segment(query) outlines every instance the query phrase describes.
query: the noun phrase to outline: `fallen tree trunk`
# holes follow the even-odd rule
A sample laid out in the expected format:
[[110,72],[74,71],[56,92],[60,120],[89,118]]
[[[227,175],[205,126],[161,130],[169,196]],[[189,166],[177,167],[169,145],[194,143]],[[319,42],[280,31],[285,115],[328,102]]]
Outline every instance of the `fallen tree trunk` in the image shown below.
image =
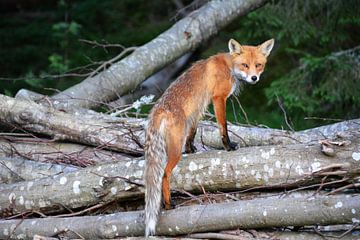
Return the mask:
[[[358,223],[360,219],[360,195],[338,195],[326,197],[322,196],[310,198],[290,198],[248,200],[214,204],[184,207],[162,212],[156,233],[160,235],[180,235],[199,232],[226,230],[239,228],[244,229],[315,225],[347,224]],[[67,232],[69,237],[77,237],[76,233],[86,239],[113,238],[127,236],[144,236],[143,211],[138,212],[125,212],[108,215],[65,218],[56,218],[34,219],[0,221],[0,238],[18,239],[31,238],[36,234],[44,236],[53,236],[61,232]]]
[[65,164],[82,167],[106,163],[111,163],[119,161],[126,161],[134,159],[126,155],[117,152],[104,150],[100,148],[95,148],[78,144],[49,141],[45,139],[23,138],[4,136],[0,140],[0,157],[12,157],[10,158],[18,157],[34,161],[52,163]]
[[32,180],[55,175],[63,173],[75,172],[79,168],[71,166],[57,164],[43,163],[36,162],[18,158],[4,158],[0,157],[0,184],[8,183],[8,184],[21,181]]
[[[348,228],[341,231],[324,231],[314,230],[315,226],[311,229],[302,229],[298,231],[286,230],[255,230],[247,230],[249,231],[241,230],[225,231],[218,233],[198,233],[187,235],[193,239],[211,239],[234,240],[267,240],[271,239],[282,240],[315,240],[334,239],[338,238],[344,240],[351,240],[355,239],[358,235],[356,231],[357,229],[350,225]],[[346,233],[348,229],[353,229],[354,231]],[[327,228],[331,226],[326,226]],[[136,238],[132,240],[137,240]],[[140,237],[137,238],[140,240]]]
[[138,88],[134,90],[134,91],[120,97],[116,100],[107,104],[114,109],[118,109],[134,102],[143,96],[154,95],[154,101],[159,98],[162,94],[174,80],[176,77],[184,68],[188,63],[194,53],[190,52],[185,54],[179,58],[175,61],[145,80],[144,82],[140,84]]
[[[72,110],[70,114],[37,104],[31,101],[21,100],[15,99],[0,95],[0,122],[7,123],[11,125],[17,125],[22,128],[35,132],[48,135],[58,139],[65,139],[91,145],[93,145],[133,154],[142,154],[142,147],[144,143],[144,128],[147,122],[143,119],[130,119],[124,120],[87,110],[83,109]],[[292,132],[280,130],[254,127],[229,126],[230,137],[234,141],[238,142],[240,146],[268,145],[283,144],[308,143],[320,140],[326,138],[333,138],[346,132],[350,132],[360,133],[359,129],[360,119],[356,119],[299,132]],[[196,139],[196,145],[200,150],[204,145],[217,148],[222,148],[222,144],[219,135],[217,126],[209,122],[202,122],[199,126],[198,133]]]
[[40,105],[30,101],[19,100],[2,95],[0,95],[0,123],[18,126],[20,129],[24,129],[50,136],[57,140],[66,140],[78,142],[103,148],[115,150],[135,155],[142,155],[142,147],[134,134],[135,130],[129,127],[124,123],[110,124],[106,122],[93,121],[82,116],[78,116],[67,113]]
[[[235,152],[214,151],[198,154],[192,154],[184,158],[174,170],[171,188],[182,189],[193,192],[202,191],[202,187],[211,191],[224,191],[264,187],[289,188],[321,182],[324,176],[343,177],[342,184],[349,184],[360,175],[359,135],[349,138],[342,146],[333,146],[335,156],[331,157],[324,155],[320,150],[320,144],[312,145],[300,144],[280,146],[266,146],[242,148]],[[130,161],[91,167],[67,174],[63,174],[31,182],[23,182],[0,186],[0,206],[6,208],[15,204],[17,208],[13,208],[13,214],[31,210],[39,210],[46,214],[65,211],[63,209],[72,209],[94,205],[100,202],[107,202],[134,197],[142,197],[144,189],[140,186],[143,173],[144,159]],[[326,183],[334,180],[329,177]]]
[[[275,129],[255,127],[246,127],[234,125],[230,125],[228,126],[230,138],[237,143],[241,147],[255,146],[270,145],[289,144],[306,143],[317,142],[322,139],[331,139],[339,137],[346,137],[347,134],[352,133],[360,134],[360,119],[354,119],[302,131],[297,132]],[[99,126],[103,122],[115,124],[119,122],[126,123],[126,128],[131,130],[133,136],[142,146],[144,143],[144,137],[143,130],[148,122],[143,119],[135,119],[133,118],[121,119],[100,113],[95,112],[91,110],[79,108],[73,109],[72,108],[66,110],[75,115],[81,115],[83,119],[91,121],[97,119]],[[199,125],[195,141],[195,145],[199,150],[204,149],[207,147],[221,149],[223,148],[222,142],[220,136],[218,127],[215,123],[207,121],[202,121]],[[29,98],[33,101],[33,94],[31,93]],[[24,99],[24,95],[20,95],[19,98]]]
[[[360,134],[360,119],[353,119],[355,120],[350,120],[301,131],[295,132],[275,129],[254,127],[247,127],[232,125],[228,126],[230,138],[242,147],[253,146],[272,145],[289,144],[306,143],[317,142],[323,139],[333,139],[339,137],[347,137],[348,134]],[[204,121],[199,124],[198,132],[195,139],[197,143],[216,148],[221,148],[223,147],[218,128],[216,124]]]
[[238,17],[244,15],[265,4],[266,0],[235,0],[231,1],[210,1],[198,10],[179,21],[166,31],[148,43],[140,47],[127,57],[114,64],[108,69],[92,77],[86,79],[80,83],[52,97],[54,105],[74,106],[90,108],[112,100],[132,90],[149,76],[167,64],[175,60],[187,52],[193,50],[206,40],[217,33],[220,29],[227,25]]

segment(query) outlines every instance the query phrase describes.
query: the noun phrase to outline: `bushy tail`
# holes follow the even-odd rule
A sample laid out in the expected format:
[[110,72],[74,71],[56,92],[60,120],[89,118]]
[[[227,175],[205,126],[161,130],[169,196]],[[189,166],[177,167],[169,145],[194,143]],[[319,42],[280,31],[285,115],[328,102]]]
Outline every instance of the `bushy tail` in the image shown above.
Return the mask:
[[161,206],[162,192],[162,180],[164,172],[164,166],[166,161],[165,138],[165,134],[164,119],[158,127],[154,126],[154,122],[150,121],[146,132],[145,153],[146,164],[145,167],[144,179],[146,191],[145,192],[145,223],[146,227],[145,232],[145,236],[154,235],[159,214]]

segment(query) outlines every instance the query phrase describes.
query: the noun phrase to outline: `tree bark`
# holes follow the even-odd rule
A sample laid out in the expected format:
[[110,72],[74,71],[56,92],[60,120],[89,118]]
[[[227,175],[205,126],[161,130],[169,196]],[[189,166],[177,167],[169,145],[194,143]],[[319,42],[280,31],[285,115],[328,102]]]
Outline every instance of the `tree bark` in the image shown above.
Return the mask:
[[[338,136],[342,136],[346,137],[347,132],[351,132],[360,133],[360,119],[354,119],[303,131],[296,132],[274,129],[254,127],[247,127],[232,125],[228,126],[230,139],[238,143],[240,147],[269,145],[290,144],[316,142],[322,139],[332,139]],[[100,126],[104,123],[103,128],[117,128],[118,122],[127,122],[123,125],[128,129],[131,129],[131,133],[134,138],[140,145],[144,145],[144,129],[147,122],[142,119],[124,119],[118,118],[81,108],[67,110],[75,116],[81,116],[81,120],[88,122],[92,122],[96,121],[95,125]],[[216,124],[206,121],[202,121],[199,125],[195,140],[195,144],[198,150],[202,150],[208,147],[213,148],[222,149],[223,147],[218,128]],[[42,107],[39,111],[56,112],[51,108],[46,108]],[[76,126],[72,133],[77,133],[77,135],[83,135]],[[56,130],[55,124],[48,120],[47,124]],[[117,141],[124,141],[121,135]],[[36,131],[37,129],[32,128],[28,130]],[[143,151],[140,148],[136,151]],[[114,125],[111,127],[108,125]],[[1,105],[1,97],[0,102]]]
[[[282,240],[315,240],[334,239],[339,238],[343,240],[352,240],[357,237],[356,230],[353,234],[351,232],[340,238],[339,236],[349,229],[353,227],[351,225],[344,229],[340,232],[328,231],[321,231],[315,232],[314,227],[311,229],[302,229],[298,231],[280,230],[251,230],[248,231],[242,230],[224,231],[220,233],[198,233],[187,235],[194,239],[209,239],[232,240],[267,240],[271,239]],[[326,226],[327,228],[330,226]]]
[[218,31],[238,17],[244,15],[265,4],[267,0],[240,0],[224,1],[216,0],[208,3],[193,13],[179,21],[166,31],[148,43],[140,47],[127,57],[114,64],[108,69],[93,77],[89,77],[82,82],[52,97],[54,105],[62,105],[66,107],[73,106],[90,108],[112,100],[128,92],[133,89],[149,76],[169,63],[175,60],[187,52],[195,49],[201,43],[217,33]]
[[47,135],[57,140],[67,140],[119,151],[135,155],[141,155],[143,151],[141,145],[138,144],[137,139],[133,133],[134,129],[130,129],[125,123],[109,123],[88,119],[84,116],[77,116],[40,105],[30,101],[19,100],[2,95],[0,95],[0,123],[18,126],[20,128]]
[[36,162],[18,158],[4,158],[0,157],[0,184],[4,184],[4,183],[8,184],[21,181],[32,180],[64,173],[73,172],[79,169],[76,167],[70,166],[57,164],[43,163]]
[[[360,218],[360,194],[354,195],[319,196],[311,198],[288,198],[247,200],[213,204],[184,207],[162,212],[156,233],[160,235],[180,235],[192,233],[235,229],[239,228],[244,229],[265,228],[295,226],[318,225],[345,224],[358,223]],[[125,212],[108,215],[65,218],[56,218],[34,219],[0,221],[0,238],[20,239],[31,238],[36,234],[44,236],[53,236],[60,232],[67,232],[69,237],[78,237],[77,234],[87,239],[112,238],[128,236],[144,236],[143,211],[137,212]]]
[[[335,156],[331,157],[327,156],[321,152],[319,144],[299,144],[279,146],[266,146],[242,148],[234,152],[214,151],[197,154],[185,155],[173,172],[171,185],[172,189],[184,189],[191,192],[201,192],[203,188],[210,191],[224,191],[257,188],[291,188],[321,182],[324,176],[328,176],[330,183],[336,176],[344,178],[342,184],[349,184],[359,178],[360,173],[359,148],[359,134],[347,139],[342,146],[333,146]],[[7,208],[15,204],[13,214],[31,210],[39,210],[45,214],[50,213],[61,212],[65,209],[72,209],[94,205],[100,202],[106,202],[143,196],[143,188],[137,184],[142,184],[144,159],[130,161],[91,167],[74,172],[41,179],[37,181],[23,182],[0,186],[0,206]]]
[[127,161],[133,159],[133,158],[117,152],[104,150],[100,148],[95,148],[77,144],[48,141],[47,139],[19,138],[11,138],[7,137],[0,140],[0,157],[22,158],[34,161],[51,163],[56,164],[56,163],[65,164],[82,167],[106,163],[111,163],[119,161]]
[[[304,143],[308,144],[312,142],[314,143],[324,139],[333,139],[339,137],[346,137],[347,134],[360,134],[360,119],[353,119],[355,120],[350,120],[323,126],[311,129],[295,132],[283,130],[266,128],[252,127],[247,127],[232,125],[228,125],[230,139],[238,143],[240,147],[269,145],[292,144]],[[204,121],[200,123],[195,140],[199,143],[216,148],[221,148],[223,147],[219,131],[217,125],[211,122],[206,122]]]

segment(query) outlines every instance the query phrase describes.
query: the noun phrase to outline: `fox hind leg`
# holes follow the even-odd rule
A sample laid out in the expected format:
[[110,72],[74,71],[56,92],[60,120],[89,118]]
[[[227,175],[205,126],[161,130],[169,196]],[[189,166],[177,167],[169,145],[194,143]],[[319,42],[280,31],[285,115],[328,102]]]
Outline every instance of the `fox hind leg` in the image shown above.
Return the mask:
[[189,131],[189,133],[186,140],[185,148],[185,152],[188,153],[195,153],[197,149],[196,148],[194,145],[194,140],[197,130],[197,128],[198,122],[195,122],[191,127]]
[[166,148],[168,158],[164,173],[162,184],[163,197],[165,205],[165,209],[172,209],[171,203],[170,182],[170,178],[173,170],[180,160],[182,156],[182,149],[185,137],[184,131],[186,127],[179,125],[175,127],[171,127],[172,131],[168,133],[166,139],[167,139]]

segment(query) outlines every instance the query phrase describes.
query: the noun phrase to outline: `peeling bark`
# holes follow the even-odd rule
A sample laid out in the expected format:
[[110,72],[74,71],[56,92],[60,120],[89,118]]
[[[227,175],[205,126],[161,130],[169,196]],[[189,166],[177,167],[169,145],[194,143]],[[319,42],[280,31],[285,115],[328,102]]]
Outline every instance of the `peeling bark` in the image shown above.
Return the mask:
[[[184,207],[162,212],[156,234],[161,235],[180,235],[199,232],[226,230],[239,228],[245,229],[315,225],[347,224],[358,223],[360,219],[360,195],[351,195],[321,196],[310,198],[289,198],[248,200],[214,204]],[[44,236],[53,236],[60,232],[66,232],[69,237],[77,237],[76,233],[87,239],[112,238],[127,236],[144,236],[143,211],[138,212],[125,212],[108,215],[65,218],[56,218],[34,219],[0,221],[0,238],[18,239],[31,238],[36,234]]]
[[[202,187],[210,191],[224,191],[264,187],[275,188],[287,188],[321,182],[324,176],[338,176],[347,178],[341,183],[348,184],[360,176],[359,145],[360,140],[358,135],[348,139],[344,146],[333,146],[336,156],[328,157],[321,152],[319,144],[301,144],[278,146],[266,146],[242,148],[235,152],[213,151],[185,156],[174,170],[171,185],[171,189],[184,189],[191,192],[202,192]],[[15,204],[14,213],[32,210],[39,210],[46,214],[93,205],[102,202],[106,202],[143,196],[143,188],[137,184],[142,182],[144,159],[130,161],[91,167],[74,172],[28,182],[23,182],[0,186],[0,206],[6,207]]]
[[109,123],[88,119],[82,115],[78,116],[50,108],[42,106],[31,101],[20,100],[0,95],[0,123],[18,126],[23,129],[48,135],[58,140],[65,140],[82,143],[86,144],[119,151],[136,155],[141,155],[143,151],[141,147],[137,144],[136,138],[133,133],[134,129],[127,128],[126,123]]
[[0,184],[8,183],[7,184],[16,182],[37,179],[50,176],[56,175],[58,174],[72,172],[79,169],[76,167],[70,166],[57,164],[43,163],[36,162],[18,158],[4,158],[0,157]]
[[114,64],[108,69],[93,77],[89,77],[82,82],[52,97],[53,105],[73,106],[90,108],[112,100],[135,88],[144,80],[149,76],[169,63],[175,60],[187,52],[193,50],[206,40],[217,33],[218,31],[238,17],[244,15],[265,4],[267,0],[234,0],[230,1],[211,1],[196,11],[179,21],[166,31],[148,43],[140,47],[127,57]]

